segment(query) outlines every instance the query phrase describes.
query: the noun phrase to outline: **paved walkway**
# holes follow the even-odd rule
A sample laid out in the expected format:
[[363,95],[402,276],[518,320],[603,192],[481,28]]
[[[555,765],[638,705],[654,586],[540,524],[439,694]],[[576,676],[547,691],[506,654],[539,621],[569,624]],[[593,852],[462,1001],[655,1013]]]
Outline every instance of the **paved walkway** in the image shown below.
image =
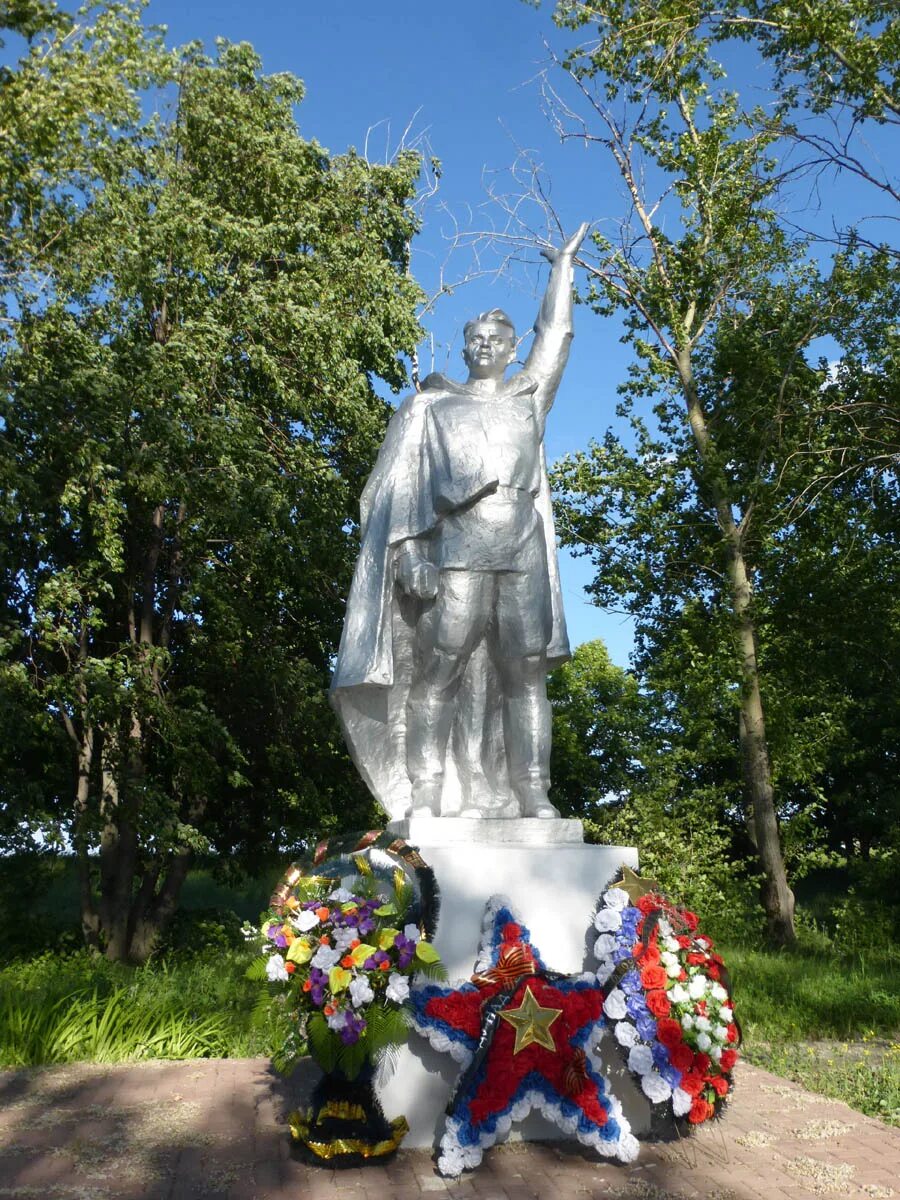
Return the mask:
[[779,1200],[819,1196],[900,1197],[900,1132],[743,1063],[738,1067],[736,1095],[724,1120],[685,1142],[644,1146],[640,1162],[627,1167],[599,1160],[573,1143],[514,1144],[488,1151],[481,1169],[456,1183],[440,1179],[426,1151],[402,1151],[389,1166],[340,1171],[309,1168],[292,1159],[283,1113],[294,1103],[287,1084],[271,1073],[265,1060],[206,1060],[113,1067],[79,1066],[0,1073],[0,1197],[60,1200],[416,1200],[432,1195],[469,1200],[589,1200],[606,1196],[626,1200]]

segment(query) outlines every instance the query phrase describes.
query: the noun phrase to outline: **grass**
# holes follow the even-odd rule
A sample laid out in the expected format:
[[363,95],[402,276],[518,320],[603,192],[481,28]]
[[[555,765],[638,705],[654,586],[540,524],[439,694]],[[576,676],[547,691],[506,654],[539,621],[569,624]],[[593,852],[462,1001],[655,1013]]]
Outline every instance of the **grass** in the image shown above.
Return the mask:
[[895,1125],[900,1125],[900,957],[895,950],[863,951],[848,955],[817,948],[777,953],[720,944],[721,953],[730,970],[735,993],[735,1009],[744,1034],[743,1056],[750,1062],[803,1085],[810,1090],[844,1101],[852,1108]]
[[49,954],[0,968],[0,1067],[17,1067],[76,1061],[115,1062],[157,1058],[228,1057],[272,1054],[284,1034],[277,1013],[258,1003],[262,988],[244,977],[249,955],[240,951],[216,951],[158,961],[137,969],[93,959],[85,951],[61,957]]

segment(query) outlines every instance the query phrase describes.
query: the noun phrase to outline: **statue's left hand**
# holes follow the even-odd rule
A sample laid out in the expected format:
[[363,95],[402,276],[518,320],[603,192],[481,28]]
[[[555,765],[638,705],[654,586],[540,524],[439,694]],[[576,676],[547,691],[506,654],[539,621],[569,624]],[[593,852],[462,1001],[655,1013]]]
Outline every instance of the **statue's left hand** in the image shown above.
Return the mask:
[[571,260],[577,253],[587,233],[589,226],[589,222],[583,222],[575,233],[560,247],[545,246],[540,249],[541,254],[552,263],[556,262],[558,258],[567,258]]

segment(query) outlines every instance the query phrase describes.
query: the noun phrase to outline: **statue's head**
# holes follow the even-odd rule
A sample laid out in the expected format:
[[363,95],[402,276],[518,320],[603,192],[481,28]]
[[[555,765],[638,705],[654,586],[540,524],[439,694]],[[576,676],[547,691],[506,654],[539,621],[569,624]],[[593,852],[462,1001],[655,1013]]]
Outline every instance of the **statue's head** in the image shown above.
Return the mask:
[[509,316],[502,309],[496,308],[480,314],[464,325],[464,341],[463,358],[469,370],[470,379],[481,379],[502,380],[506,369],[515,358],[516,350],[516,338],[515,329]]

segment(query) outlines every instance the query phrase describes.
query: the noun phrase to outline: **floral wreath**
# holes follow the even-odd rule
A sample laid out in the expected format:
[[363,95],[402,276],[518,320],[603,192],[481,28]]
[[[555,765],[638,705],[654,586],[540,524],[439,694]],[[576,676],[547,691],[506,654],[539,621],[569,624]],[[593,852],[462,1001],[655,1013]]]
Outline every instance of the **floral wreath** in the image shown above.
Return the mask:
[[[600,1154],[628,1162],[637,1157],[638,1146],[616,1097],[608,1093],[599,1059],[594,1056],[594,1033],[602,1017],[604,994],[591,973],[569,976],[548,969],[531,943],[530,934],[502,895],[490,899],[484,915],[483,933],[472,979],[452,987],[417,984],[412,993],[414,1027],[438,1050],[449,1053],[463,1068],[447,1107],[447,1119],[440,1145],[438,1171],[449,1177],[478,1166],[485,1151],[533,1109]],[[513,1045],[509,1025],[535,1019],[549,1023],[545,1036]]]
[[742,1035],[735,1018],[726,969],[710,938],[697,932],[698,918],[693,912],[674,904],[625,867],[622,878],[604,892],[593,923],[599,934],[594,946],[598,982],[607,989],[604,1012],[631,1071],[658,1116],[668,1114],[696,1126],[719,1114],[733,1086],[733,1072]]

